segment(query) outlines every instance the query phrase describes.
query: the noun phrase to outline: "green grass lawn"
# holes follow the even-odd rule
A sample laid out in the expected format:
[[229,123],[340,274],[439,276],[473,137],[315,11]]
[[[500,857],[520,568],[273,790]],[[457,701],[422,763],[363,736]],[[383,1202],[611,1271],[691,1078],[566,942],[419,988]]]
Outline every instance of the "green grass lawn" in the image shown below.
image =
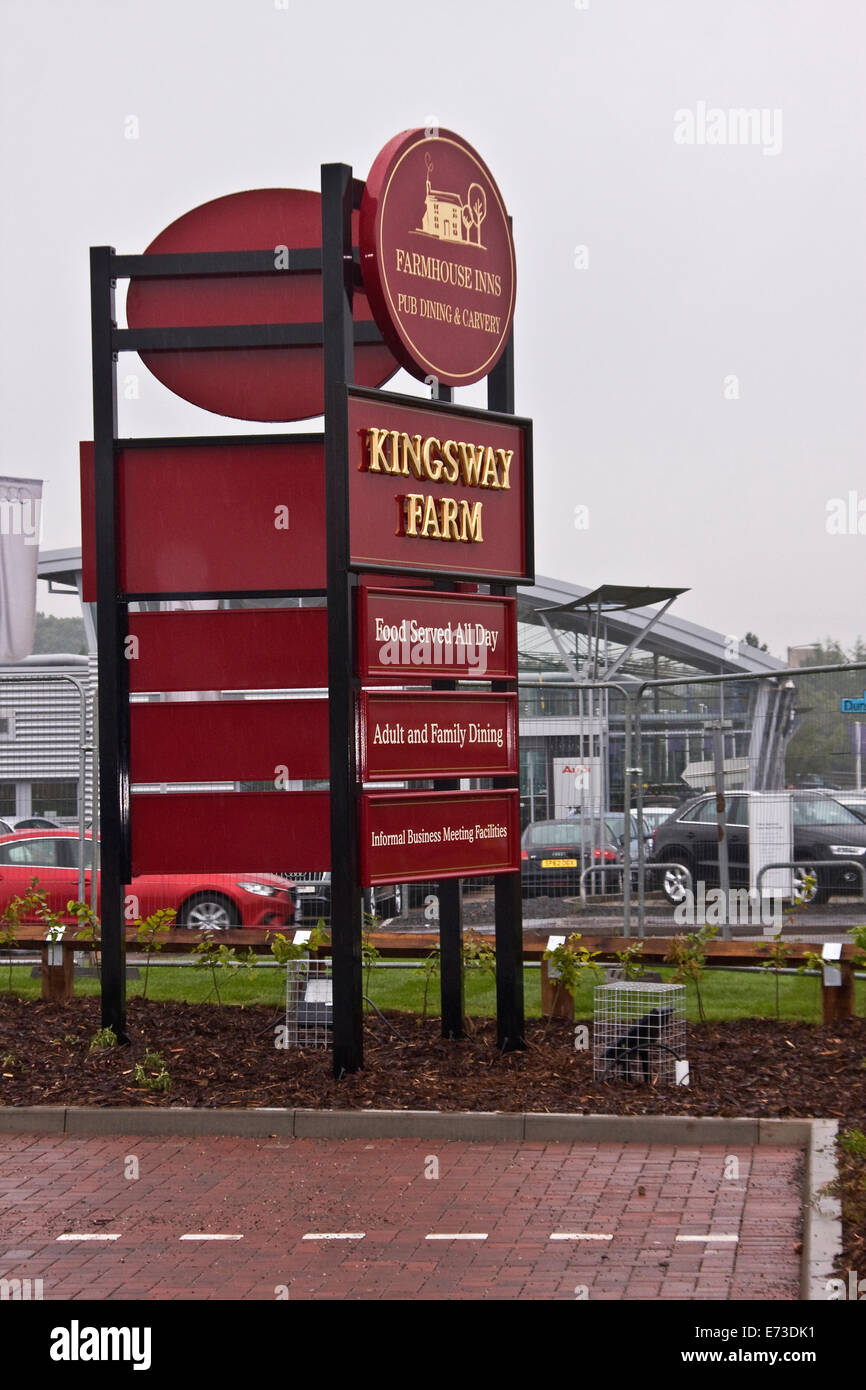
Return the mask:
[[[715,970],[707,972],[701,985],[705,1010],[709,1020],[724,1020],[745,1017],[775,1017],[775,986],[772,976]],[[221,1002],[228,1004],[268,1004],[279,1008],[285,998],[285,976],[281,970],[272,968],[251,970],[221,968],[216,971]],[[160,965],[151,969],[147,990],[148,998],[196,1003],[217,1000],[209,968],[165,967]],[[372,969],[368,994],[378,1008],[422,1012],[424,991],[423,972],[416,969]],[[820,1022],[820,992],[817,977],[781,976],[779,982],[780,1015],[785,1019]],[[465,989],[466,1011],[471,1017],[495,1015],[495,983],[490,976],[475,970],[467,971]],[[41,994],[41,980],[30,976],[30,966],[12,966],[12,992],[20,997],[37,999]],[[530,1017],[540,1016],[540,970],[524,970],[526,1014]],[[586,982],[577,995],[575,1017],[588,1019],[592,1013],[592,983]],[[427,1011],[431,1016],[439,1013],[439,978],[433,979],[428,990]],[[860,1017],[866,1012],[866,981],[856,981],[855,1010]],[[97,979],[78,979],[75,985],[76,995],[98,994],[99,986]],[[688,1019],[697,1020],[698,1012],[694,986],[687,985]],[[9,990],[9,969],[0,956],[0,997]],[[128,981],[128,997],[142,994],[144,987],[144,968],[138,980]],[[661,974],[668,979],[672,971],[662,969]]]

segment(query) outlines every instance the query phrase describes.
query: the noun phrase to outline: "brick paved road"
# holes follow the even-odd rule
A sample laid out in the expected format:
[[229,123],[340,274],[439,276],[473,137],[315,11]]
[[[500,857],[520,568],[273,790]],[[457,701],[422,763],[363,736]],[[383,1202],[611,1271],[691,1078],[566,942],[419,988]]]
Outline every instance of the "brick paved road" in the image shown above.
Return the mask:
[[[42,1278],[44,1299],[276,1299],[517,1299],[796,1299],[798,1295],[801,1154],[789,1148],[693,1148],[629,1144],[295,1140],[6,1137],[0,1138],[0,1278]],[[229,1240],[201,1240],[202,1235],[240,1236]],[[119,1238],[83,1241],[81,1235]]]

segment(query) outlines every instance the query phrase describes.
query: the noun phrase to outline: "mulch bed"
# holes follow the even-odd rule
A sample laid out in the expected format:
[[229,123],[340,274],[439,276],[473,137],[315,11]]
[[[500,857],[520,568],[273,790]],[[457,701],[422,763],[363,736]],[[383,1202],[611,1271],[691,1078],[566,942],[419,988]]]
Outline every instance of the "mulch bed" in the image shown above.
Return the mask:
[[[492,1020],[479,1020],[463,1040],[442,1040],[439,1021],[394,1012],[385,1016],[403,1037],[396,1037],[374,1014],[365,1020],[365,1068],[339,1082],[332,1077],[330,1053],[277,1050],[274,1031],[281,1018],[268,1006],[225,1007],[131,999],[128,1008],[129,1046],[91,1053],[88,1046],[100,1024],[98,1000],[92,996],[61,1004],[0,997],[0,1105],[44,1105],[350,1108],[725,1116],[820,1117],[839,1119],[842,1128],[863,1128],[866,1112],[866,1020],[855,1018],[829,1026],[756,1019],[688,1025],[689,1088],[592,1080],[592,1053],[575,1051],[572,1025],[564,1021],[526,1023],[527,1051],[500,1054]],[[866,1277],[866,1164],[841,1153],[846,1255],[840,1268],[856,1268]],[[169,1090],[150,1090],[135,1081],[133,1070],[148,1049],[162,1054],[171,1083]]]
[[[400,1012],[386,1015],[405,1040],[397,1037],[374,1015],[366,1015],[365,1070],[337,1083],[330,1073],[330,1052],[278,1051],[273,1030],[281,1017],[269,1006],[225,1006],[130,999],[128,1010],[129,1047],[90,1053],[89,1044],[100,1023],[98,999],[84,996],[64,1004],[0,997],[0,1062],[11,1053],[13,1060],[0,1068],[0,1104],[44,1104],[325,1107],[752,1116],[824,1116],[860,1125],[866,1115],[866,1019],[852,1019],[827,1027],[759,1019],[688,1025],[689,1087],[654,1087],[632,1082],[593,1082],[591,1053],[574,1051],[573,1028],[566,1022],[527,1020],[528,1051],[499,1054],[493,1020],[478,1020],[465,1040],[442,1040],[438,1019],[422,1020]],[[149,1048],[164,1055],[171,1090],[154,1094],[135,1084],[131,1070]]]

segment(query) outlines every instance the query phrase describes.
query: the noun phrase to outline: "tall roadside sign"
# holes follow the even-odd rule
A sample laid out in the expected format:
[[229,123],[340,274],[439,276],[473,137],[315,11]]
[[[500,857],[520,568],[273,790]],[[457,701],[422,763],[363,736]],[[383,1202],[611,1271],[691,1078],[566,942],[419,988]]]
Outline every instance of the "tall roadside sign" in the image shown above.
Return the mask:
[[[326,450],[328,461],[329,668],[331,736],[332,913],[336,1071],[361,1065],[361,889],[387,880],[439,882],[443,1034],[458,1037],[463,1031],[461,877],[494,876],[499,1043],[504,1049],[524,1047],[519,826],[515,583],[533,580],[531,422],[514,417],[512,323],[517,278],[510,222],[495,181],[478,153],[452,132],[413,130],[395,137],[379,154],[364,185],[355,183],[345,165],[323,168],[323,230],[326,325],[334,314],[326,344]],[[431,402],[353,386],[352,291],[363,286],[384,341],[407,371],[431,387]],[[488,411],[465,410],[450,403],[451,389],[488,378]],[[346,273],[352,262],[348,217],[359,206],[360,275]],[[382,692],[364,686],[386,673],[402,680],[402,690]],[[409,580],[434,585],[435,593],[395,593],[389,586]],[[399,792],[375,790],[377,780],[429,783]],[[359,832],[339,860],[348,824]],[[367,587],[372,573],[383,587]]]
[[[135,873],[271,869],[290,864],[332,871],[333,1067],[338,1076],[362,1066],[362,888],[387,881],[439,880],[444,1034],[459,1037],[463,1020],[460,878],[488,874],[495,882],[498,1035],[502,1049],[524,1045],[518,798],[516,585],[533,580],[531,423],[514,415],[512,318],[517,284],[510,222],[494,179],[476,151],[452,132],[407,131],[384,147],[364,184],[344,165],[322,165],[320,193],[274,189],[229,195],[181,216],[138,257],[101,247],[91,250],[94,440],[81,448],[84,598],[98,601],[103,1023],[125,1036],[124,893]],[[235,418],[283,423],[325,413],[325,432],[119,439],[117,425],[117,358],[135,351],[164,385],[196,406]],[[293,782],[329,783],[329,789],[201,791],[214,783],[266,783],[289,764]],[[429,401],[381,390],[400,364],[432,389]],[[453,389],[487,378],[488,409],[467,411],[451,402]],[[172,692],[257,691],[258,699],[175,700]],[[232,600],[318,599],[319,606],[229,608]],[[126,328],[115,322],[114,285],[129,278]],[[168,600],[192,601],[191,612],[138,611]]]

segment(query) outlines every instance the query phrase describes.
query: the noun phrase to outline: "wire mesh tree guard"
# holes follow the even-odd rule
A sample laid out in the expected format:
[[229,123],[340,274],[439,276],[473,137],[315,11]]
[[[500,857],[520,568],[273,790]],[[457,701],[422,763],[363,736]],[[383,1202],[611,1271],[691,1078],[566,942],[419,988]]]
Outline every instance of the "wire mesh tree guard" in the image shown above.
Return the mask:
[[618,981],[596,987],[594,994],[593,1043],[593,1075],[595,1080],[608,1081],[624,1080],[660,1085],[687,1084],[688,1073],[685,1061],[686,1037],[686,988],[681,984]]
[[332,959],[313,959],[305,958],[287,961],[286,975],[285,1047],[306,1049],[325,1048],[331,1046],[333,1023],[332,978]]

